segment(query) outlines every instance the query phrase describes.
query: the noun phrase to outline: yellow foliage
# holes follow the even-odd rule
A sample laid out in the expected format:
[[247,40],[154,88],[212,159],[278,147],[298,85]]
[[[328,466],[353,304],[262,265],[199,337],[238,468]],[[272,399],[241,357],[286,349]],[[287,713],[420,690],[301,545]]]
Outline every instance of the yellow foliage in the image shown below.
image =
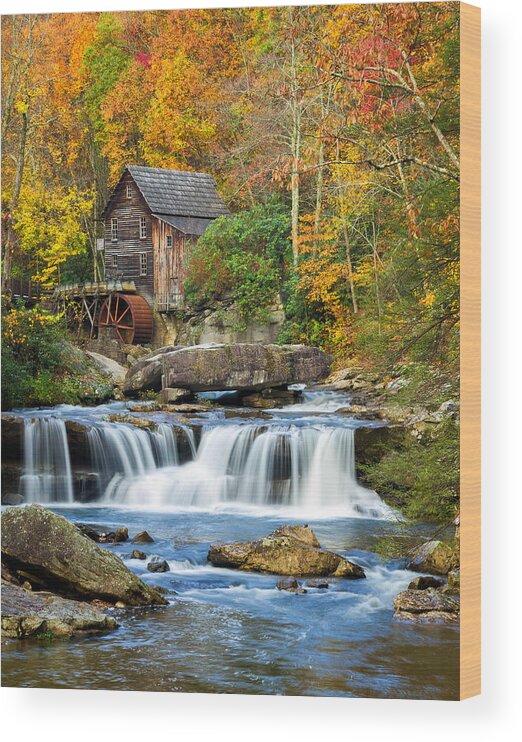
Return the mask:
[[44,285],[49,286],[56,284],[59,279],[59,269],[69,256],[80,254],[86,249],[87,239],[84,229],[84,219],[92,210],[95,196],[93,190],[81,191],[73,187],[69,188],[55,186],[47,192],[42,183],[26,182],[22,190],[18,209],[16,215],[16,227],[22,250],[37,256],[39,268],[35,278]]

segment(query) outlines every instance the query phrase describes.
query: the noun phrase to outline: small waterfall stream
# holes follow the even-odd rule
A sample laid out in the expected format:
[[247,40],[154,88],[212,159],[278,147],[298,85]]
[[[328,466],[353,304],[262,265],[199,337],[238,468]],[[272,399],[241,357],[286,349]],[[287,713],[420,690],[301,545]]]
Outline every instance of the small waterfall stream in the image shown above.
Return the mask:
[[120,481],[127,481],[158,468],[179,465],[180,459],[176,430],[182,430],[187,440],[192,456],[195,456],[196,450],[193,432],[188,428],[179,428],[163,423],[158,424],[156,429],[141,429],[128,425],[104,423],[89,429],[87,433],[88,444],[98,482],[100,494],[104,494],[108,486],[114,487]]
[[[346,417],[336,416],[333,410],[341,404],[330,394],[321,393],[317,399],[304,397],[304,403],[275,411],[269,419],[230,420],[211,414],[199,420],[202,432],[198,446],[191,427],[175,422],[156,421],[149,427],[107,420],[105,407],[96,413],[85,408],[59,409],[30,417],[24,412],[24,462],[20,489],[25,502],[72,503],[77,498],[106,505],[215,509],[227,507],[264,509],[289,508],[312,514],[344,515],[349,517],[388,518],[393,514],[377,494],[357,483],[355,462],[355,430]],[[68,416],[84,425],[84,445],[77,442],[70,452],[66,420]],[[89,495],[79,494],[77,487],[79,470],[92,484]],[[80,466],[76,459],[80,454],[84,459]]]
[[355,517],[389,517],[390,511],[376,493],[361,486],[357,481],[355,470],[354,429],[345,427],[282,425],[237,425],[214,426],[204,432],[195,459],[181,466],[169,466],[141,472],[137,476],[121,478],[105,491],[104,501],[109,504],[143,505],[144,501],[165,506],[212,508],[228,504],[265,507],[281,506],[302,508],[306,511],[336,512]]
[[61,502],[70,503],[74,502],[71,465],[65,423],[61,418],[49,417],[45,418],[25,419],[24,424],[24,467],[20,482],[20,490],[25,502],[34,503],[44,503]]

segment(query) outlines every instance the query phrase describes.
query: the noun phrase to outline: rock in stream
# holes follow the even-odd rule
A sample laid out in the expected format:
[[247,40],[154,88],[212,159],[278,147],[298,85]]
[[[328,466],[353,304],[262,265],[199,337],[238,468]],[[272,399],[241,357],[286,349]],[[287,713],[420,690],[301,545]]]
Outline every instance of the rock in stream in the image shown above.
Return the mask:
[[117,629],[118,625],[115,619],[107,615],[100,609],[88,603],[63,598],[48,592],[33,592],[2,580],[2,612],[1,623],[3,636],[13,638],[67,637],[98,633]]
[[319,543],[312,529],[306,526],[284,526],[263,539],[247,542],[234,542],[226,544],[213,544],[208,553],[208,559],[214,566],[292,576],[308,576],[312,577],[331,576],[356,579],[366,577],[363,569],[340,555],[320,548]]
[[99,546],[69,521],[39,505],[32,505],[25,507],[8,508],[2,515],[2,561],[12,573],[40,589],[46,589],[63,597],[87,600],[98,599],[114,604],[120,603],[126,606],[149,605],[163,605],[167,602],[157,590],[147,585],[126,567],[118,556]]

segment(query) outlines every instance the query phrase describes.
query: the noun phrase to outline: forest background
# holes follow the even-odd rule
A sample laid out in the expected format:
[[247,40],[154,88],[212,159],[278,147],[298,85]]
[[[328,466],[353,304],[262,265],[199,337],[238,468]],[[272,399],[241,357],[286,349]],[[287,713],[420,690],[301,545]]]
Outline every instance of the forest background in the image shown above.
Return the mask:
[[[99,279],[104,273],[95,240],[101,233],[103,208],[126,163],[211,173],[233,214],[211,225],[190,258],[186,288],[189,304],[196,310],[228,298],[239,307],[243,321],[262,320],[274,299],[283,301],[287,319],[278,341],[319,345],[333,354],[337,368],[354,362],[386,379],[403,377],[402,400],[436,410],[441,403],[459,396],[459,3],[425,3],[26,15],[2,17],[2,185],[3,281],[29,278],[48,288],[62,282]],[[3,374],[15,396],[3,400],[8,405],[75,400],[75,383],[67,400],[55,396],[70,387],[55,383],[71,360],[61,356],[58,319],[38,309],[32,313],[10,305],[3,326]],[[372,476],[375,487],[393,471],[399,489],[411,489],[421,480],[420,498],[434,517],[445,519],[458,505],[458,425],[449,422],[427,449],[394,452]]]

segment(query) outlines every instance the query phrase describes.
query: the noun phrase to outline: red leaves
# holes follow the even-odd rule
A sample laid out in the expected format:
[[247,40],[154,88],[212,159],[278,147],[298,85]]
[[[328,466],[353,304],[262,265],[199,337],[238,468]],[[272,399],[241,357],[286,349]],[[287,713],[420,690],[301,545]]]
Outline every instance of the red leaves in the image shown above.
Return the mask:
[[143,66],[144,68],[149,69],[151,68],[152,55],[141,51],[135,55],[135,59],[137,63]]

